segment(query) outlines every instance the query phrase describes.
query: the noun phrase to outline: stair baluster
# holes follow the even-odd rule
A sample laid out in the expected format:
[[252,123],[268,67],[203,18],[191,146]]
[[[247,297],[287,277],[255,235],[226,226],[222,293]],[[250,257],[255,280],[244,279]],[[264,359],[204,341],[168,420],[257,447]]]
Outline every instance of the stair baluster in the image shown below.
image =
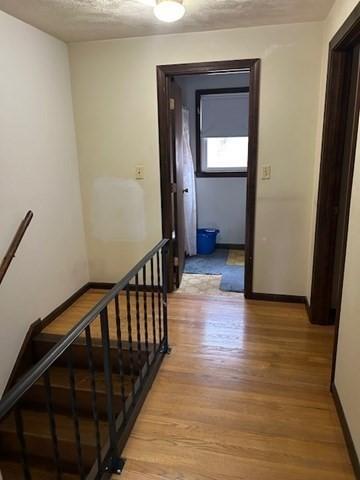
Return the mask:
[[80,424],[78,414],[78,410],[76,394],[75,377],[73,365],[73,361],[72,348],[70,344],[67,352],[68,366],[69,377],[70,387],[70,391],[71,409],[73,418],[75,434],[76,448],[78,468],[81,480],[85,478],[83,458],[82,449],[80,428]]
[[45,390],[46,401],[46,405],[48,413],[49,419],[49,424],[51,435],[53,448],[54,460],[57,475],[56,476],[58,480],[61,480],[62,475],[60,459],[58,440],[57,433],[56,424],[54,414],[53,401],[52,396],[50,375],[49,370],[44,372],[43,378]]
[[168,245],[165,245],[162,251],[162,286],[161,290],[162,294],[163,318],[163,333],[164,343],[163,352],[168,354],[170,353],[170,349],[168,341],[168,323],[167,300],[167,296],[168,274]]
[[101,447],[101,443],[99,423],[99,417],[97,407],[96,379],[96,371],[94,363],[92,342],[91,331],[88,325],[85,330],[86,345],[88,362],[89,370],[91,377],[91,404],[95,430],[96,456],[97,465],[96,480],[100,479],[103,472],[102,470]]
[[144,323],[145,339],[146,361],[146,362],[149,368],[149,339],[148,324],[148,320],[147,315],[148,317],[147,304],[147,292],[146,265],[144,265],[143,270],[143,284],[144,288],[143,293],[143,317]]
[[[157,286],[158,306],[158,319],[159,339],[163,338],[162,337],[162,301],[161,296],[162,296],[161,291],[161,287],[160,266],[160,257],[159,252],[156,252],[156,261],[157,281]],[[160,349],[160,344],[159,347]]]
[[156,350],[156,343],[157,345],[156,336],[156,325],[155,304],[155,293],[154,272],[154,262],[152,257],[150,261],[151,273],[151,303],[152,315],[153,335],[153,347],[155,352]]
[[141,346],[141,337],[140,318],[140,314],[139,291],[139,279],[138,272],[135,276],[135,288],[136,310],[136,320],[137,342],[137,358],[138,360],[139,378],[141,385],[143,380],[142,376],[142,372],[141,365],[142,361]]
[[108,425],[110,446],[109,453],[109,466],[106,467],[109,471],[113,471],[113,467],[118,461],[116,428],[114,407],[113,402],[114,394],[113,390],[112,371],[112,366],[110,352],[110,343],[109,330],[108,311],[106,306],[100,313],[101,331],[104,359],[104,369],[107,398]]
[[135,402],[135,375],[134,354],[133,350],[132,327],[132,322],[131,307],[130,286],[128,285],[126,289],[127,314],[128,337],[129,347],[129,353],[130,373],[132,386],[133,402]]
[[[159,368],[164,354],[168,350],[165,269],[164,264],[168,240],[163,240],[153,249],[82,318],[63,336],[57,334],[41,332],[31,339],[31,357],[21,371],[26,371],[0,401],[0,469],[4,480],[86,480],[99,480],[121,471],[124,463],[120,456],[132,427]],[[147,286],[147,275],[150,271],[151,286]],[[160,272],[160,252],[162,261]]]
[[24,427],[22,415],[20,407],[16,406],[14,410],[16,429],[17,436],[20,446],[20,451],[23,473],[25,480],[30,480],[32,479],[29,466],[29,462],[27,452],[26,442],[24,432]]
[[122,407],[124,418],[126,414],[126,405],[125,382],[124,361],[123,350],[122,333],[121,326],[120,309],[119,300],[119,296],[115,296],[115,312],[116,324],[117,346],[117,355],[119,370],[120,381],[121,397]]

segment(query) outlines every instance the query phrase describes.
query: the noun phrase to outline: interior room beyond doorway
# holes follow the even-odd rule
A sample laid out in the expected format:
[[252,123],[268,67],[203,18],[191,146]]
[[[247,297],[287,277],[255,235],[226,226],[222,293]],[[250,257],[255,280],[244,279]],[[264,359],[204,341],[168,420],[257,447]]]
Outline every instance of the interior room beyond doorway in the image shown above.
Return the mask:
[[249,71],[245,70],[231,74],[176,76],[171,80],[178,90],[182,105],[182,125],[183,145],[181,153],[184,159],[181,170],[183,177],[184,224],[185,234],[185,259],[184,272],[180,288],[180,292],[207,294],[238,294],[244,292],[246,221],[246,204],[248,148],[249,102]]

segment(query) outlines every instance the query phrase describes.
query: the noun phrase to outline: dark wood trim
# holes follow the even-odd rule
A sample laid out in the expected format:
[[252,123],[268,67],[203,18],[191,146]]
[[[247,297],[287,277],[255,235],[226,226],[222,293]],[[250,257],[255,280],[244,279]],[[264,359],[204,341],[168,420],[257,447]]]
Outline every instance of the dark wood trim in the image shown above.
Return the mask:
[[[347,228],[349,215],[358,121],[360,100],[359,85],[356,92],[350,92],[351,74],[355,57],[353,48],[360,43],[360,8],[358,4],[331,41],[329,49],[328,72],[325,105],[322,148],[319,180],[316,224],[310,308],[311,312],[310,318],[313,323],[320,324],[332,324],[334,320],[332,298],[335,270],[336,235],[338,227],[339,211],[339,205],[343,202],[344,207],[340,213],[344,222],[342,246],[339,259],[339,266],[337,275],[340,294],[337,295],[336,315],[338,324],[340,316],[341,295],[346,249]],[[354,115],[349,139],[347,129],[352,115]],[[355,96],[349,100],[349,92]],[[336,346],[333,354],[336,356]],[[345,182],[341,181],[342,176]]]
[[31,324],[27,333],[26,334],[18,355],[8,380],[4,393],[6,393],[15,383],[18,378],[26,371],[28,366],[32,364],[32,348],[31,344],[34,337],[37,335],[47,326],[68,308],[89,289],[91,284],[87,283],[79,289],[66,300],[43,319],[40,318]]
[[[163,65],[157,66],[157,78],[160,162],[162,220],[163,237],[172,238],[173,225],[171,200],[170,169],[169,160],[170,156],[169,127],[170,122],[169,109],[169,81],[171,77],[178,75],[190,75],[234,72],[248,69],[250,73],[249,87],[250,91],[249,142],[249,153],[246,223],[245,279],[245,298],[252,293],[253,285],[254,242],[255,228],[255,213],[257,170],[258,136],[259,110],[260,84],[260,59],[237,60],[169,65]],[[169,283],[168,288],[172,292],[174,287],[172,282],[174,265],[172,252],[173,246],[171,241],[169,247],[169,269],[168,273]]]
[[160,65],[156,68],[161,70],[165,76],[188,75],[208,74],[215,73],[224,73],[237,72],[241,70],[250,69],[260,60],[258,59],[245,59],[241,60],[236,60],[216,61],[195,63],[177,64]]
[[38,319],[30,325],[28,332],[26,334],[21,347],[14,365],[7,383],[4,392],[4,394],[8,392],[10,388],[14,385],[16,381],[21,375],[25,370],[25,365],[32,365],[32,355],[31,342],[33,338],[38,331],[39,324],[41,324],[41,319]]
[[33,217],[33,212],[29,210],[21,222],[16,232],[6,253],[1,262],[0,267],[0,284],[5,276],[10,265],[13,259],[25,233],[28,227],[31,222]]
[[34,331],[34,335],[38,333],[46,327],[55,319],[64,312],[78,299],[87,291],[88,291],[90,287],[90,283],[87,283],[81,287],[75,292],[67,299],[61,304],[57,307],[49,314],[41,320],[37,327]]
[[331,50],[343,50],[345,46],[345,48],[353,47],[358,41],[358,32],[360,28],[360,3],[358,3],[345,21],[340,28],[335,34],[332,39],[329,45]]
[[195,124],[196,156],[196,171],[195,173],[196,177],[247,177],[247,171],[232,172],[230,171],[208,172],[202,170],[201,153],[200,124],[201,126],[201,111],[200,107],[201,103],[201,98],[203,95],[220,94],[243,93],[249,93],[249,87],[234,87],[230,88],[223,88],[203,89],[199,89],[195,91],[195,104],[196,120]]
[[304,297],[305,303],[304,301],[305,305],[305,306],[308,318],[311,323],[313,323],[311,319],[311,307],[309,301],[307,297]]
[[[157,67],[157,85],[158,107],[159,137],[160,165],[161,208],[162,214],[162,233],[164,238],[172,239],[175,226],[173,223],[172,208],[172,200],[171,169],[170,160],[171,156],[170,147],[170,122],[169,99],[169,81],[171,73],[168,73],[172,66],[162,67]],[[174,242],[170,240],[169,245],[167,280],[168,278],[168,293],[174,291]]]
[[249,110],[249,137],[248,168],[246,211],[245,269],[244,295],[246,299],[253,291],[253,275],[254,253],[255,229],[256,197],[257,173],[258,141],[259,108],[260,96],[260,60],[255,60],[250,70],[250,87]]
[[332,383],[331,390],[335,405],[342,429],[344,438],[355,475],[356,479],[360,480],[360,461],[354,443],[341,401],[335,383]]
[[245,248],[245,244],[241,244],[223,243],[216,243],[216,248],[219,249],[225,249],[240,250],[244,250]]
[[252,294],[246,297],[247,299],[252,300],[256,300],[276,302],[293,303],[306,304],[306,300],[304,296],[303,296],[280,294],[259,293],[253,292]]
[[89,282],[89,288],[94,289],[107,290],[111,290],[115,285],[115,283],[109,282]]
[[247,171],[237,172],[206,172],[198,171],[198,169],[195,173],[196,177],[200,178],[209,177],[215,178],[238,177],[247,178],[248,174],[248,172]]
[[231,87],[217,88],[199,89],[195,91],[195,96],[197,97],[201,97],[202,95],[221,94],[242,93],[249,93],[250,89],[248,85],[243,87]]

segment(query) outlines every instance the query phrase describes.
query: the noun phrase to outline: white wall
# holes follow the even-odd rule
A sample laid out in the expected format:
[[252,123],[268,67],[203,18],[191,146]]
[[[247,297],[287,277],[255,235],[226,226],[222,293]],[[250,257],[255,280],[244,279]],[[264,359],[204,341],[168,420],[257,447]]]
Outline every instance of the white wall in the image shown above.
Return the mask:
[[[339,335],[335,380],[335,384],[338,392],[358,455],[360,456],[360,343],[360,301],[358,288],[360,273],[360,230],[359,226],[360,210],[360,140],[358,135],[358,144],[355,163],[347,246]],[[357,0],[337,0],[334,5],[324,26],[323,53],[319,111],[318,124],[318,135],[315,174],[315,183],[313,203],[313,225],[312,236],[314,238],[317,193],[322,133],[327,70],[328,50],[329,42],[357,4]],[[308,294],[310,297],[313,246],[312,240],[309,258]]]
[[30,324],[51,311],[88,280],[88,271],[79,186],[79,180],[67,48],[65,44],[14,18],[0,12],[0,177],[0,258],[4,255],[21,219],[29,209],[33,210],[34,218],[20,246],[17,254],[0,287],[0,319],[1,325],[0,348],[1,353],[0,376],[0,392],[2,391]]
[[315,239],[315,227],[317,203],[319,175],[321,154],[325,100],[328,60],[329,43],[335,34],[358,3],[358,0],[336,0],[326,20],[323,25],[321,63],[320,89],[320,93],[318,97],[318,110],[317,127],[314,174],[313,178],[312,213],[312,221],[310,233],[310,237],[308,261],[308,268],[306,296],[310,301],[311,293],[311,287],[314,243]]
[[[322,27],[322,23],[309,23],[239,29],[231,30],[71,44],[70,49],[74,101],[87,241],[90,260],[91,278],[106,281],[113,281],[128,270],[161,236],[156,77],[156,65],[161,64],[261,57],[261,84],[259,150],[259,165],[272,164],[272,180],[265,182],[257,181],[256,232],[254,270],[254,289],[259,292],[304,295],[306,290],[312,201],[312,185],[316,132]],[[134,181],[135,164],[144,164],[146,173],[145,181]]]
[[[246,224],[245,220],[246,208],[246,178],[240,177],[220,177],[216,178],[196,177],[196,184],[198,228],[210,227],[217,228],[221,231],[217,238],[217,243],[245,244],[245,230]],[[190,118],[189,124],[190,132],[190,143],[194,164],[196,164],[196,110],[195,91],[201,89],[228,88],[249,86],[249,73],[245,72],[241,74],[180,76],[175,78],[181,88],[183,103],[189,110]]]
[[360,267],[360,226],[359,222],[360,214],[360,135],[358,141],[353,184],[350,215],[343,290],[340,325],[339,329],[338,346],[336,366],[335,384],[340,397],[358,455],[360,459],[360,310],[359,289]]
[[246,214],[246,179],[234,177],[230,178],[198,178],[196,183],[197,193],[198,219],[198,228],[216,228],[221,231],[217,237],[217,243],[245,244]]

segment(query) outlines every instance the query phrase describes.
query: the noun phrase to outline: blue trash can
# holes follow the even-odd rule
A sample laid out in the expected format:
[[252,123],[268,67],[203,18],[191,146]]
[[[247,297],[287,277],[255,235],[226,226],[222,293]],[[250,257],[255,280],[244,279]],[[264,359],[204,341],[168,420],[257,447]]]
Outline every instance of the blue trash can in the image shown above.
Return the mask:
[[216,229],[204,228],[197,230],[197,253],[200,255],[208,255],[214,252],[216,245],[216,238],[220,230]]

